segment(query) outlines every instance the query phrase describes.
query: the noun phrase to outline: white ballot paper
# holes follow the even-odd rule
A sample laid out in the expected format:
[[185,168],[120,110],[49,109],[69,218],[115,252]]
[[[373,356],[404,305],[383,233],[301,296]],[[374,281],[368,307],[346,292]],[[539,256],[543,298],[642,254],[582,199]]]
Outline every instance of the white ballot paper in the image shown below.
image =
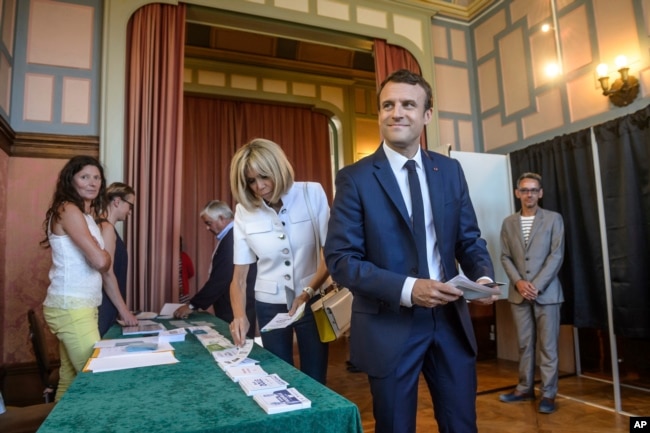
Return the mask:
[[165,303],[162,308],[159,315],[159,318],[173,318],[173,314],[175,310],[186,304],[176,303]]
[[303,316],[306,304],[307,303],[302,303],[298,308],[293,316],[291,316],[287,313],[279,313],[268,323],[262,328],[261,327],[261,332],[266,332],[271,330],[285,328],[292,323],[298,320]]
[[167,342],[160,342],[157,337],[143,337],[137,338],[102,340],[96,343],[93,355],[87,362],[83,371],[91,371],[95,373],[141,367],[155,366],[159,365],[170,364],[180,362],[174,357],[173,347]]
[[169,351],[158,352],[140,353],[129,356],[114,356],[98,358],[90,358],[84,370],[85,371],[92,371],[95,373],[143,367],[171,364],[179,362],[175,357],[173,352]]
[[246,359],[252,350],[254,343],[254,339],[247,339],[242,347],[233,347],[218,351],[213,351],[212,354],[217,363],[224,368],[227,367],[231,367],[237,365]]
[[464,292],[464,299],[471,300],[489,297],[493,295],[500,295],[501,293],[499,287],[505,283],[491,283],[487,285],[477,283],[470,280],[465,276],[460,274],[445,283],[455,286]]

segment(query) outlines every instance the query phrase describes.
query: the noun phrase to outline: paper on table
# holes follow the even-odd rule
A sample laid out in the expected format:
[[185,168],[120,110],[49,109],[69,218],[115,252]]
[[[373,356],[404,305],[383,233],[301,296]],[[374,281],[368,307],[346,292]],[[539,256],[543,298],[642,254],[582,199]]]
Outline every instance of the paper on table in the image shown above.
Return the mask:
[[116,344],[112,346],[97,347],[95,358],[103,358],[119,356],[135,356],[143,352],[130,352],[126,349],[131,345],[137,345],[147,343],[154,343],[158,346],[154,349],[147,352],[151,353],[169,351],[173,351],[174,349],[169,342],[159,341],[157,337],[154,337],[156,341],[143,341],[136,339],[134,341],[124,344]]
[[113,339],[109,339],[101,340],[95,343],[94,348],[108,348],[112,347],[123,346],[134,343],[158,343],[158,336],[151,336],[149,337],[137,337],[129,338]]
[[[169,317],[173,317],[173,314],[175,310],[186,304],[178,303],[165,303],[160,312],[159,316]],[[161,318],[163,317],[158,317]]]
[[175,357],[173,352],[168,351],[162,352],[152,352],[144,353],[140,352],[131,356],[116,356],[101,358],[90,358],[83,371],[92,371],[95,373],[142,367],[171,364],[180,362]]
[[292,323],[300,319],[303,315],[305,309],[306,303],[302,303],[296,311],[292,317],[287,313],[279,313],[268,323],[261,329],[262,332],[266,332],[274,329],[278,329],[285,328]]
[[471,300],[489,297],[493,295],[500,295],[501,292],[498,286],[504,283],[493,283],[497,286],[492,287],[477,283],[470,280],[465,276],[460,274],[445,283],[455,286],[464,292],[464,299]]
[[255,341],[251,339],[247,339],[242,347],[235,347],[229,348],[219,351],[213,351],[212,354],[215,360],[220,364],[224,366],[233,366],[237,365],[247,358],[250,353],[252,349]]
[[148,320],[140,320],[137,326],[126,326],[122,328],[122,335],[128,336],[126,335],[151,334],[156,334],[167,329],[165,327],[162,323],[158,323]]

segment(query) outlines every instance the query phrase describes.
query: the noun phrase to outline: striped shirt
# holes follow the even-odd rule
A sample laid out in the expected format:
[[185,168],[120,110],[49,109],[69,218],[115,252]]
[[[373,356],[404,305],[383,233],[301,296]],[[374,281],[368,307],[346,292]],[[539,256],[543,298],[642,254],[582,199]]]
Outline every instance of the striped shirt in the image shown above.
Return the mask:
[[535,216],[531,216],[521,216],[520,218],[522,234],[526,245],[528,244],[528,242],[531,230],[534,220]]

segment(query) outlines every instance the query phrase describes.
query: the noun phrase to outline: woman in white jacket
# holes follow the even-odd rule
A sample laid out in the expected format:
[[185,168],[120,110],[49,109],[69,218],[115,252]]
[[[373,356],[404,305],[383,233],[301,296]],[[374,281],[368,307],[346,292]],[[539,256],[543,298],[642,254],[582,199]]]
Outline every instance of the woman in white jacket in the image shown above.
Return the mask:
[[329,214],[329,206],[322,186],[317,183],[294,182],[294,170],[279,145],[269,140],[254,139],[238,150],[231,163],[230,178],[233,195],[237,202],[234,225],[234,274],[230,289],[231,302],[234,315],[231,330],[235,344],[242,345],[250,325],[246,317],[246,277],[250,263],[257,263],[257,276],[255,284],[256,312],[260,329],[279,313],[293,314],[301,304],[307,303],[303,317],[286,328],[262,333],[262,340],[265,348],[293,366],[293,332],[297,337],[301,370],[321,383],[325,383],[327,370],[328,344],[321,343],[310,306],[314,295],[327,279],[328,273],[323,259],[321,247],[326,237]]

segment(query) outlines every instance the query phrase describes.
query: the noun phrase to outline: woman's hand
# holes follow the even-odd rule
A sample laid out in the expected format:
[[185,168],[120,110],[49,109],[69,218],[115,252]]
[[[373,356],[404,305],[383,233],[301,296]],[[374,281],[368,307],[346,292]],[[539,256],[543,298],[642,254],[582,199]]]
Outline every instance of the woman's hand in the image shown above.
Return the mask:
[[129,311],[126,312],[122,314],[121,313],[121,318],[125,325],[126,326],[137,326],[138,324],[138,320],[135,316],[134,314]]
[[294,298],[291,309],[288,311],[289,316],[293,316],[298,308],[304,303],[306,303],[311,299],[309,295],[309,294],[304,291],[299,295],[299,296]]
[[250,325],[248,320],[245,315],[241,317],[235,317],[230,326],[230,330],[233,340],[234,344],[239,347],[243,346],[245,342],[247,333],[249,329]]

